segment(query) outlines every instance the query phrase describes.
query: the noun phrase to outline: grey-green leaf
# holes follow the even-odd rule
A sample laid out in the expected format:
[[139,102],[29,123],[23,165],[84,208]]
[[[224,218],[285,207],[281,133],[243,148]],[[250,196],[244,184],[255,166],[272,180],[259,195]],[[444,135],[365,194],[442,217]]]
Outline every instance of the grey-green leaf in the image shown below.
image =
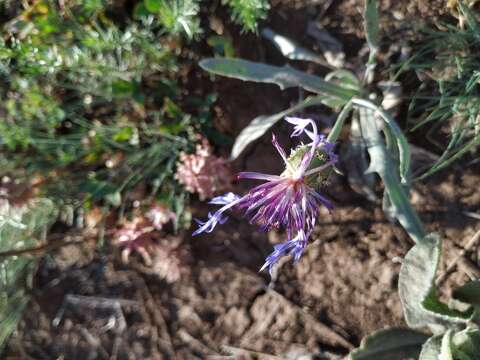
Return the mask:
[[409,326],[415,328],[429,326],[435,331],[440,331],[458,323],[463,323],[467,322],[471,315],[471,311],[464,313],[449,309],[448,306],[440,302],[436,294],[436,290],[434,286],[435,275],[437,270],[441,252],[441,243],[437,234],[429,234],[416,244],[407,254],[404,259],[400,270],[399,281],[399,294],[403,307],[406,321]]
[[342,88],[342,87],[328,82],[317,76],[305,73],[292,68],[288,66],[281,67],[268,65],[241,59],[213,58],[208,58],[203,60],[199,64],[203,69],[218,75],[239,79],[245,81],[251,81],[265,83],[272,83],[277,85],[282,89],[293,87],[301,87],[309,91],[322,95],[329,96],[334,99],[340,100],[340,104],[346,103],[349,99],[358,93],[351,89]]
[[468,328],[455,334],[454,334],[452,339],[453,347],[452,351],[455,359],[466,360],[475,360],[480,359],[480,330],[478,329]]
[[480,280],[475,280],[467,283],[459,288],[455,289],[453,293],[453,298],[454,298],[468,304],[480,306]]
[[252,142],[260,137],[277,122],[284,117],[305,107],[320,104],[325,98],[317,96],[315,97],[310,97],[298,104],[277,114],[271,115],[262,115],[257,117],[246,127],[242,130],[235,140],[231,153],[231,158],[233,159],[237,158],[246,147]]
[[[374,113],[379,115],[388,127],[390,131],[393,136],[391,136],[395,141],[398,149],[399,159],[399,172],[402,183],[407,184],[409,180],[410,158],[410,148],[407,140],[404,135],[402,131],[393,119],[382,109],[373,103],[369,101],[362,99],[353,99],[352,102],[356,105],[368,109],[373,110]],[[388,136],[387,132],[385,135]]]
[[[360,118],[360,122],[362,134],[367,144],[367,148],[370,159],[370,165],[367,172],[376,172],[381,178],[385,187],[385,196],[388,196],[389,210],[389,215],[397,219],[414,241],[419,241],[425,236],[425,232],[418,216],[409,201],[407,193],[401,183],[398,169],[393,158],[387,149],[379,128],[374,117],[375,108],[365,107],[363,105],[359,108]],[[354,104],[358,103],[355,100],[351,100]]]
[[364,17],[364,25],[366,37],[367,42],[372,53],[376,52],[379,46],[379,17],[376,0],[365,0]]
[[382,330],[370,335],[363,339],[358,349],[356,349],[349,355],[348,360],[402,360],[410,358],[417,358],[421,350],[422,345],[427,341],[428,336],[420,332],[411,329],[391,328],[393,329]]
[[361,85],[359,80],[354,73],[348,70],[342,69],[332,71],[325,76],[325,81],[332,82],[338,84],[343,87],[351,89],[357,92],[361,92]]
[[442,335],[432,336],[423,346],[419,358],[419,360],[439,360],[440,354],[441,354],[442,340]]

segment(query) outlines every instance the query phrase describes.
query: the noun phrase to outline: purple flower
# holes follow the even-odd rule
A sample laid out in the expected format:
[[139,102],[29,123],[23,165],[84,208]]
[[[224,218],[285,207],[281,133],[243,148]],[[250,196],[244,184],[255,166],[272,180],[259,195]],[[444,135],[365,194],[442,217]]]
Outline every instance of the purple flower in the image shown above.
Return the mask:
[[[333,209],[330,201],[315,190],[312,184],[317,176],[323,172],[337,161],[337,157],[333,152],[334,145],[328,142],[323,135],[319,134],[314,120],[287,117],[286,121],[294,125],[292,136],[298,136],[304,133],[310,138],[311,143],[300,146],[288,157],[273,135],[272,142],[282,158],[286,167],[284,172],[280,175],[271,175],[253,172],[242,172],[237,177],[241,179],[249,179],[264,180],[264,183],[255,187],[242,197],[229,193],[212,199],[209,203],[223,206],[213,214],[209,214],[208,220],[204,222],[197,221],[200,225],[193,235],[205,232],[210,233],[218,223],[223,224],[228,218],[224,212],[233,208],[243,210],[246,216],[250,218],[250,223],[256,223],[265,231],[275,228],[285,228],[289,240],[274,247],[274,252],[268,256],[261,270],[268,267],[270,271],[282,256],[292,255],[295,262],[299,260],[307,244],[308,239],[314,228],[319,212],[320,206],[324,206],[329,210]],[[314,161],[320,154],[323,160],[315,166]]]

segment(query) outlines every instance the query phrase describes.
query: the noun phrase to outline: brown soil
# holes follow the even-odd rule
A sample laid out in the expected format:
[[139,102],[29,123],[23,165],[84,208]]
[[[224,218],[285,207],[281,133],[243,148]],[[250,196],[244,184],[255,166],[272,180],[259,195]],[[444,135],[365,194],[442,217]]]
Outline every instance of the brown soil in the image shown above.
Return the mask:
[[[361,338],[375,330],[404,324],[397,288],[399,265],[395,258],[404,256],[412,244],[401,228],[388,222],[381,210],[381,204],[370,203],[352,191],[343,177],[335,175],[326,191],[336,204],[333,214],[322,213],[313,241],[297,265],[283,260],[273,280],[258,270],[274,244],[282,240],[282,233],[262,234],[237,214],[212,234],[192,238],[188,231],[180,236],[182,250],[186,255],[181,279],[171,284],[142,267],[140,259],[134,258],[130,266],[124,265],[109,243],[100,251],[87,244],[82,247],[66,247],[42,259],[35,279],[31,301],[16,333],[11,340],[5,354],[5,359],[205,359],[297,359],[302,358],[336,359],[358,344]],[[438,231],[444,240],[444,257],[441,268],[452,259],[478,228],[477,221],[465,215],[464,211],[477,212],[480,199],[478,188],[478,171],[462,169],[459,164],[428,182],[415,185],[412,191],[413,201],[429,231]],[[221,95],[216,108],[217,126],[224,133],[237,134],[254,116],[281,111],[298,95],[294,90],[282,94],[276,87],[221,79],[215,88]],[[281,165],[270,144],[269,137],[265,136],[248,149],[234,167],[277,174]],[[349,13],[357,15],[359,1],[335,1],[331,12],[342,13],[344,27]],[[465,272],[457,271],[444,286],[445,292],[466,280]],[[244,41],[236,51],[239,56],[261,59],[263,55],[256,52],[248,56],[248,46]],[[204,218],[209,207],[196,202],[192,207],[194,217]],[[280,125],[274,129],[279,134],[286,134],[286,127]],[[247,184],[237,184],[237,192],[245,191]],[[300,8],[298,17],[307,16],[305,8]],[[284,135],[279,138],[286,145],[290,140]],[[475,263],[479,256],[469,254]]]

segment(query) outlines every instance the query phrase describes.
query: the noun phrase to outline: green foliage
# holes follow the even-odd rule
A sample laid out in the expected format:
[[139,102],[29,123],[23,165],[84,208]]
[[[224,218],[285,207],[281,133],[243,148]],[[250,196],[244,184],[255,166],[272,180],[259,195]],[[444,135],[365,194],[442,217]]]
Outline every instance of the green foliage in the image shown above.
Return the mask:
[[[2,200],[0,207],[0,249],[4,251],[25,248],[38,245],[38,241],[55,219],[57,215],[57,210],[52,202],[47,199],[37,199],[28,205],[12,208],[6,200]],[[0,257],[0,298],[0,352],[6,341],[15,328],[29,299],[26,288],[30,280],[31,273],[35,266],[34,259],[24,256]]]
[[300,87],[319,95],[308,99],[300,103],[275,115],[262,115],[253,119],[251,123],[240,133],[235,142],[231,155],[232,159],[238,157],[248,144],[262,136],[265,132],[283,117],[306,107],[321,104],[325,104],[334,107],[345,105],[352,97],[359,93],[358,87],[351,86],[350,81],[342,81],[338,84],[326,81],[319,77],[299,71],[287,66],[283,67],[273,66],[240,59],[215,58],[201,60],[200,65],[204,69],[212,73],[247,81],[276,84],[282,89],[293,87]]
[[439,159],[418,178],[422,179],[429,176],[477,148],[480,143],[478,121],[480,114],[480,88],[478,84],[480,79],[479,36],[480,24],[475,13],[460,1],[458,3],[460,15],[466,20],[463,27],[447,24],[435,29],[424,29],[422,34],[424,39],[413,48],[413,56],[402,64],[400,71],[413,70],[418,74],[422,83],[412,100],[409,109],[409,125],[412,132],[421,129],[427,130],[427,138],[434,144],[438,144],[438,134],[446,133],[448,137],[448,145],[439,149],[443,152]]
[[[209,110],[215,96],[200,98],[182,92],[177,80],[178,58],[176,47],[167,45],[162,41],[165,31],[152,18],[144,17],[138,20],[123,19],[121,23],[106,0],[73,1],[60,10],[55,2],[39,1],[4,26],[2,39],[0,43],[0,66],[1,98],[0,147],[12,166],[2,168],[0,175],[13,175],[20,181],[34,177],[42,179],[42,193],[59,201],[77,204],[104,201],[113,206],[119,206],[140,183],[146,184],[149,193],[145,195],[150,202],[153,196],[162,196],[175,204],[177,196],[182,199],[181,188],[172,180],[179,151],[193,149],[197,133],[213,134]],[[181,10],[178,3],[170,9]]]
[[410,358],[417,358],[421,350],[422,346],[429,337],[424,334],[415,330],[396,328],[390,328],[392,329],[382,330],[370,335],[363,339],[359,348],[355,350],[349,355],[348,360],[404,360]]
[[222,2],[230,7],[232,12],[232,17],[234,21],[242,25],[245,30],[250,31],[255,31],[257,27],[257,22],[262,19],[266,18],[269,5],[268,0],[222,0]]
[[[144,0],[143,7],[150,13],[155,14],[161,25],[165,28],[167,32],[174,34],[179,34],[183,33],[190,39],[201,33],[201,31],[198,13],[200,9],[198,0]],[[137,13],[143,10],[141,9],[137,9]]]

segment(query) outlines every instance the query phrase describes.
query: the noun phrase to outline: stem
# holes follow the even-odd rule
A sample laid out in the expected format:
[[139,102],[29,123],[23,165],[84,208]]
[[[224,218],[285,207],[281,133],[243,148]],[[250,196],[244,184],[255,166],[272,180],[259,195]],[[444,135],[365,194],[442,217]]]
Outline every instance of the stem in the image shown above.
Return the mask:
[[343,127],[345,121],[353,107],[353,103],[352,100],[348,101],[339,114],[335,123],[327,138],[327,141],[333,143],[337,141],[338,137],[340,134]]

